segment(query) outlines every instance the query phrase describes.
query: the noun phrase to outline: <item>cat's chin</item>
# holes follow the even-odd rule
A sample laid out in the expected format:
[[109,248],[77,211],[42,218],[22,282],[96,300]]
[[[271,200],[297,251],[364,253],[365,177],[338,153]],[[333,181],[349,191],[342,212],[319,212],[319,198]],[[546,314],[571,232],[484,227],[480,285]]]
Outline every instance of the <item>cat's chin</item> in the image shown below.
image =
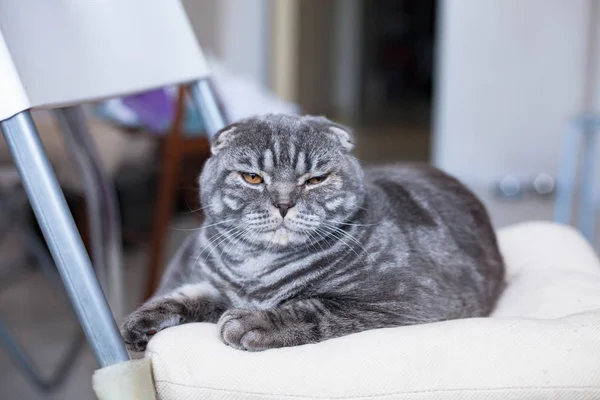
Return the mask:
[[282,225],[275,230],[264,235],[264,239],[271,244],[284,247],[290,245],[303,243],[305,240],[305,236]]

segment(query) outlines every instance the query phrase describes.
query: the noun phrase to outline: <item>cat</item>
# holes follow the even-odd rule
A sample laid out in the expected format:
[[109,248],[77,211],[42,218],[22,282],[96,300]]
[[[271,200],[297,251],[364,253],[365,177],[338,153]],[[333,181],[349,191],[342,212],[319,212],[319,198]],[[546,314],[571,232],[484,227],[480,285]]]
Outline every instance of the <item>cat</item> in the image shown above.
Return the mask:
[[490,220],[482,203],[459,181],[428,165],[399,165],[363,169],[350,153],[354,143],[349,129],[321,117],[276,115],[244,119],[223,129],[213,139],[210,156],[200,176],[200,196],[205,215],[202,227],[188,240],[168,267],[155,296],[126,318],[122,326],[122,334],[129,350],[143,351],[151,337],[162,329],[189,322],[216,322],[221,341],[237,349],[255,351],[313,343],[366,330],[489,315],[503,287],[504,265]]

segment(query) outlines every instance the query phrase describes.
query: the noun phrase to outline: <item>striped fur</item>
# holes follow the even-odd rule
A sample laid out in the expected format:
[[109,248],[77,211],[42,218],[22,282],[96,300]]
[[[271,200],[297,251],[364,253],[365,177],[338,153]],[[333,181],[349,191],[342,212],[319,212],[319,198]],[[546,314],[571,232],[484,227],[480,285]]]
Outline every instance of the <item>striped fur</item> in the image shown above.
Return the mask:
[[[352,139],[348,130],[323,118],[271,115],[242,121],[227,127],[216,136],[212,150],[214,155],[207,161],[200,179],[201,194],[206,220],[168,268],[156,296],[125,320],[122,331],[131,350],[142,350],[153,333],[168,326],[197,321],[218,322],[222,340],[233,347],[252,351],[311,343],[369,329],[488,315],[502,289],[503,263],[487,213],[481,203],[458,181],[427,165],[404,165],[363,169],[351,154]],[[262,184],[247,183],[242,176],[243,172],[258,174],[264,179]],[[275,205],[281,203],[293,205],[283,218]],[[305,184],[311,177],[327,176],[317,184]]]

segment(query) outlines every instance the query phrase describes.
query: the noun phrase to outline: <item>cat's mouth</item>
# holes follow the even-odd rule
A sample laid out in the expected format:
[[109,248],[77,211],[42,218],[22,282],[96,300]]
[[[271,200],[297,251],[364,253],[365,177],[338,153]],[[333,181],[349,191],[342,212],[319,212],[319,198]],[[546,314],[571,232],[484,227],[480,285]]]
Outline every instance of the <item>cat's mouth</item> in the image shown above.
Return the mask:
[[280,246],[287,246],[306,242],[307,232],[311,230],[309,226],[305,226],[292,219],[285,218],[278,221],[271,221],[270,226],[253,230],[260,235],[259,241],[265,241]]

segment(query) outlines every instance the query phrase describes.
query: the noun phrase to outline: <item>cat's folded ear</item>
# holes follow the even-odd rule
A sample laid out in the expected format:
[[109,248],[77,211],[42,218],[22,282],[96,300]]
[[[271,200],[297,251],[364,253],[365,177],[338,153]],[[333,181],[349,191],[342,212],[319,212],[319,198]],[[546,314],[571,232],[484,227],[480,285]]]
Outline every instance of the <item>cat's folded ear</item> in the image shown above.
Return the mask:
[[317,128],[330,136],[339,142],[339,143],[345,151],[350,152],[354,146],[353,135],[351,129],[342,125],[333,122],[323,116],[308,116],[303,117],[311,123],[316,124]]
[[232,124],[218,131],[212,139],[211,146],[211,154],[215,155],[230,144],[233,139],[240,133],[239,127],[235,124]]
[[352,133],[350,129],[344,126],[330,122],[330,126],[328,128],[328,133],[332,135],[338,140],[342,147],[345,151],[350,152],[354,146],[354,142]]

